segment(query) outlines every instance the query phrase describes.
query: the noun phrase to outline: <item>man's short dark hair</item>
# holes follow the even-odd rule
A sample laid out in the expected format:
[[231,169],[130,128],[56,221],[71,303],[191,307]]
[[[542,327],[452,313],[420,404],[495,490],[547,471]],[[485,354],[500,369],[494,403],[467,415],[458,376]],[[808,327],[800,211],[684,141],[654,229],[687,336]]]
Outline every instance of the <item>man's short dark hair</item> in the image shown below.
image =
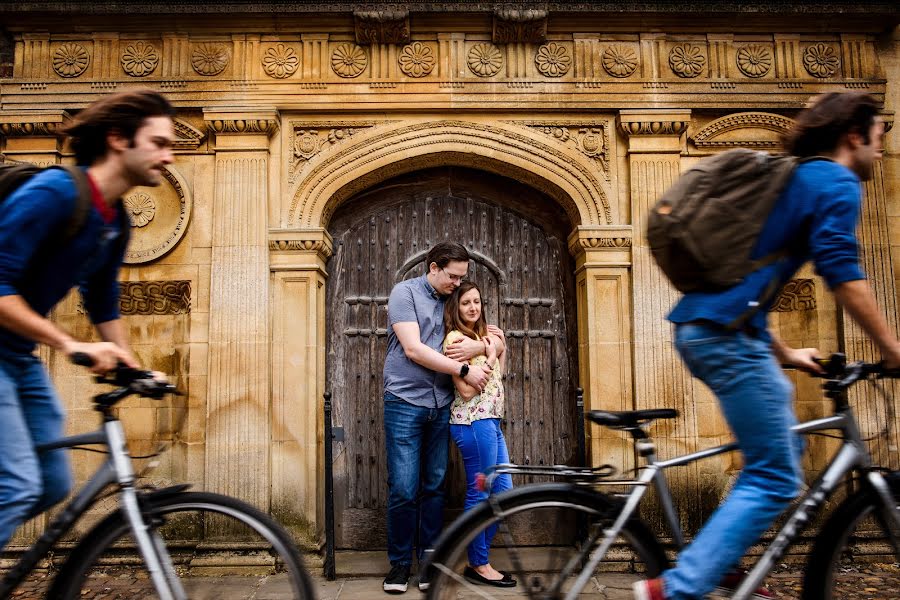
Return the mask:
[[866,144],[870,143],[869,131],[879,110],[879,104],[871,95],[859,92],[831,92],[816,97],[809,106],[798,114],[794,125],[789,132],[782,137],[783,146],[787,153],[800,157],[806,157],[832,153],[837,149],[843,137],[851,133],[858,133]]
[[466,262],[470,260],[470,256],[465,247],[460,244],[455,242],[445,241],[437,244],[430,249],[426,256],[426,270],[430,267],[431,263],[435,263],[440,269],[446,267],[449,262],[457,261],[458,262]]
[[61,129],[60,133],[71,137],[71,145],[79,165],[92,165],[107,154],[107,136],[112,132],[116,132],[133,144],[135,134],[148,117],[166,116],[174,118],[175,110],[166,98],[159,93],[149,90],[140,90],[111,94],[93,103],[83,110],[68,124]]

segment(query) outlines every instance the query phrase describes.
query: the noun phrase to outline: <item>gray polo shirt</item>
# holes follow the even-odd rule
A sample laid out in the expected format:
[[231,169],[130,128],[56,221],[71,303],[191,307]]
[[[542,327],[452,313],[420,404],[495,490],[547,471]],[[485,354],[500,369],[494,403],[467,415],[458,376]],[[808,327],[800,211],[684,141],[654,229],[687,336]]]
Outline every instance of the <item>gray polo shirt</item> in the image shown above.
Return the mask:
[[401,282],[394,286],[388,301],[388,346],[383,373],[385,390],[416,406],[432,408],[441,408],[451,403],[453,396],[452,380],[450,375],[436,372],[419,365],[406,357],[403,348],[393,330],[393,324],[403,322],[418,322],[421,342],[440,353],[445,332],[443,316],[445,298],[440,296],[424,276]]

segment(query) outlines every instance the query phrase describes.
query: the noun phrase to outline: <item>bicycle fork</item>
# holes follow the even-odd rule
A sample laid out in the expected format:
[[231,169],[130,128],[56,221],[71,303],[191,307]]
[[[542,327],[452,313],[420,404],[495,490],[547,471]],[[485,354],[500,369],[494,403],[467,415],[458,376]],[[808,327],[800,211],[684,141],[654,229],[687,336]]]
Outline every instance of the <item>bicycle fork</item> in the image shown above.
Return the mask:
[[121,422],[113,420],[104,424],[113,464],[121,490],[121,507],[155,588],[161,600],[187,600],[188,597],[178,577],[170,556],[159,534],[152,526],[149,515],[145,517],[145,512],[140,504],[135,486],[135,478],[133,468],[125,442],[125,437]]

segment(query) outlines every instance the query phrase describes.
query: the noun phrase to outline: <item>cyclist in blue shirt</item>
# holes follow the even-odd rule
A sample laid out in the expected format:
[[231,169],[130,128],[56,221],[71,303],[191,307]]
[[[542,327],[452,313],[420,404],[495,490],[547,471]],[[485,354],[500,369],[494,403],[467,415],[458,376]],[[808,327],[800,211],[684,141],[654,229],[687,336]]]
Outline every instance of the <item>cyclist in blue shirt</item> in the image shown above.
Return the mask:
[[[119,318],[117,277],[127,241],[115,239],[128,229],[120,197],[132,187],[159,185],[164,167],[173,161],[174,109],[164,97],[150,90],[109,95],[84,109],[66,128],[78,165],[85,169],[94,202],[83,225],[71,240],[59,245],[58,238],[75,211],[78,192],[72,176],[64,169],[47,169],[30,178],[0,204],[0,421],[5,427],[0,439],[0,548],[4,547],[18,525],[65,498],[72,484],[66,449],[37,454],[35,447],[63,436],[64,412],[42,363],[33,353],[37,343],[45,344],[68,357],[80,352],[93,359],[95,374],[111,370],[120,361],[132,367],[140,366],[129,349],[124,326]],[[104,342],[79,342],[47,317],[51,310],[75,286],[79,286],[88,314]]]

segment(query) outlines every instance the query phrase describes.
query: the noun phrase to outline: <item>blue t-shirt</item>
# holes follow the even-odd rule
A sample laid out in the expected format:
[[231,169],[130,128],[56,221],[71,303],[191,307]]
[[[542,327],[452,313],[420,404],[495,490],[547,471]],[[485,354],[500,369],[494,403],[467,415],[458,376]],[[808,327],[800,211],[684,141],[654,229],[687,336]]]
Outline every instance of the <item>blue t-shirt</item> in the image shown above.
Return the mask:
[[388,303],[388,346],[383,373],[385,390],[413,405],[432,408],[441,408],[451,403],[453,396],[452,378],[446,374],[433,371],[414,362],[407,357],[393,329],[394,324],[402,322],[418,322],[422,343],[441,353],[445,331],[443,314],[445,301],[427,281],[427,276],[423,276],[397,283],[391,291]]
[[[667,318],[675,323],[705,320],[727,326],[753,306],[762,295],[768,283],[774,278],[783,286],[804,262],[812,260],[818,273],[831,289],[842,283],[866,278],[859,265],[857,238],[855,233],[861,205],[860,179],[847,167],[826,159],[800,163],[763,227],[752,258],[757,259],[786,248],[792,249],[789,256],[749,274],[742,282],[727,290],[711,293],[687,293],[675,306]],[[771,339],[766,330],[768,310],[777,298],[772,298],[754,314],[748,323],[765,340]]]
[[[110,224],[105,223],[96,207],[91,207],[83,226],[73,239],[63,246],[55,240],[65,230],[75,210],[77,189],[70,175],[64,169],[47,169],[32,177],[0,203],[0,296],[20,295],[35,312],[44,316],[75,286],[79,286],[87,312],[94,323],[102,323],[119,317],[119,291],[117,278],[126,243],[118,241],[121,220],[126,218],[119,205],[116,219]],[[24,353],[33,352],[36,343],[5,329],[0,323],[0,350]]]

